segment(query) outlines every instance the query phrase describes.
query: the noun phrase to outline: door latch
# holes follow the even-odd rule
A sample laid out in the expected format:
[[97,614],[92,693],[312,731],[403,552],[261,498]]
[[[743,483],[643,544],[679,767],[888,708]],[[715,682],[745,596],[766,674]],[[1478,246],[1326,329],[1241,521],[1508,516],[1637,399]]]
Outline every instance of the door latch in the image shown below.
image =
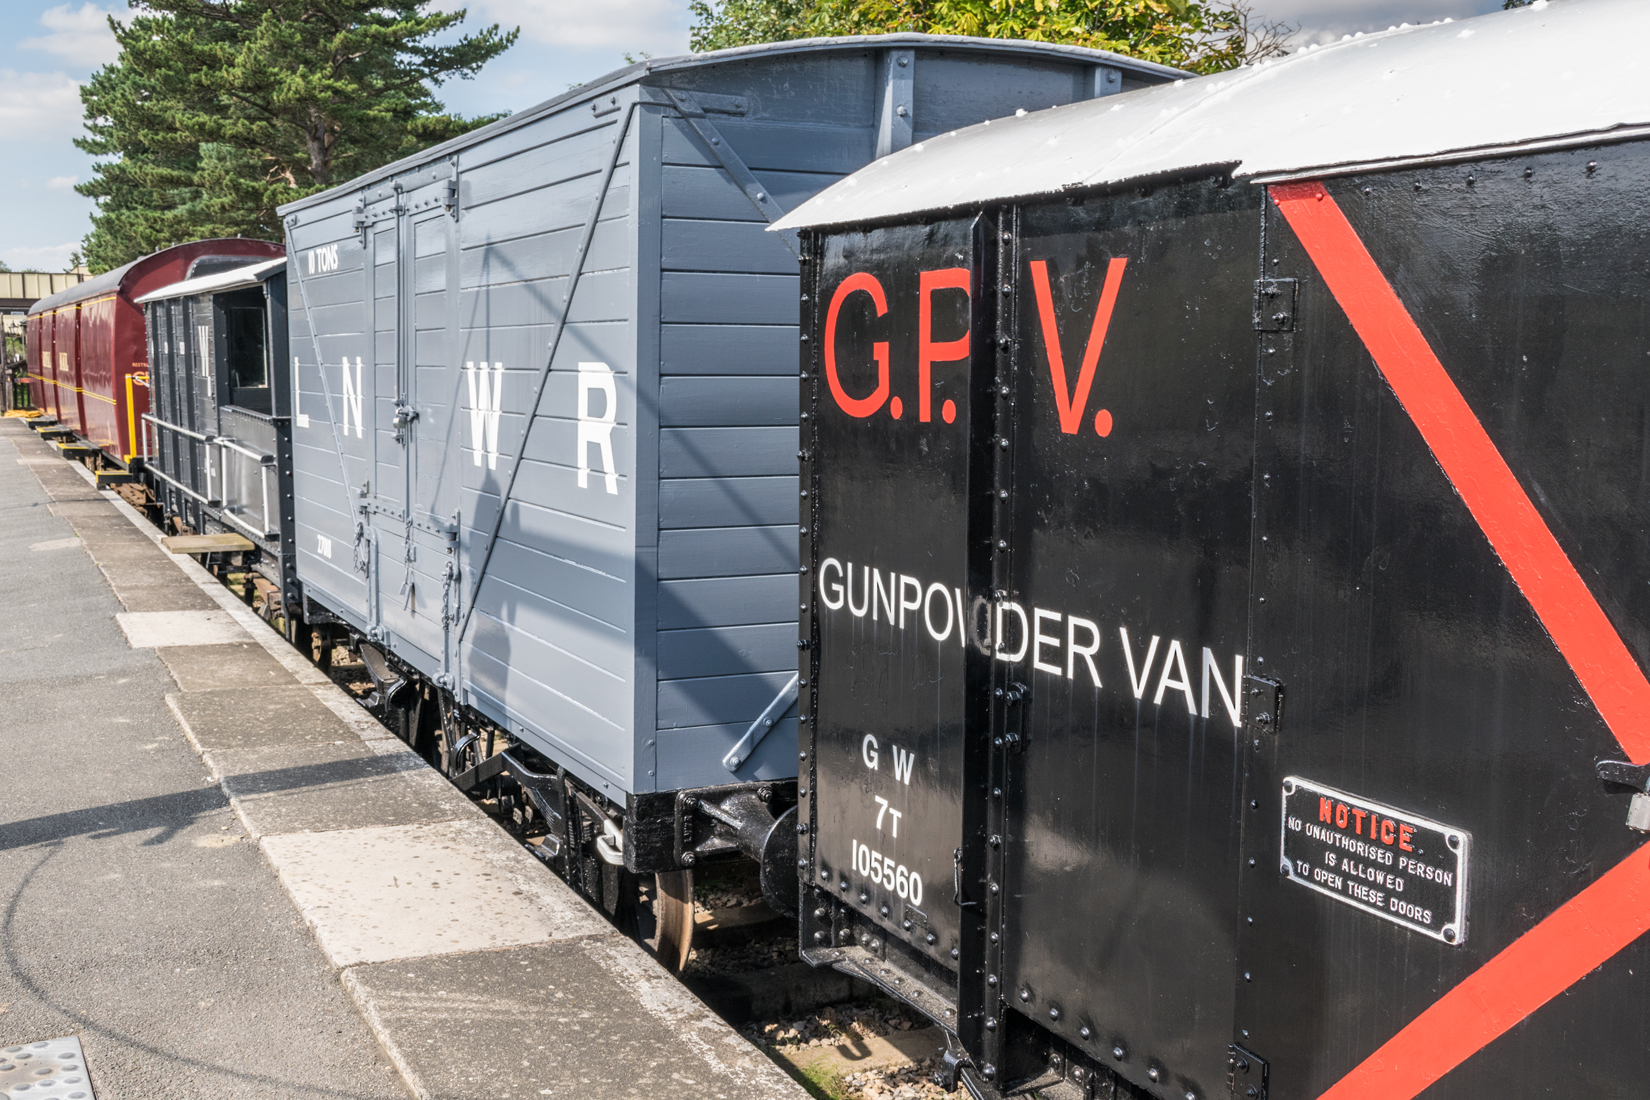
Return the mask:
[[1259,332],[1293,332],[1296,312],[1298,282],[1294,279],[1262,279],[1256,281],[1253,318],[1255,330]]
[[418,411],[410,405],[398,403],[395,407],[392,425],[398,439],[419,417]]
[[1599,761],[1596,765],[1596,772],[1599,779],[1605,782],[1634,789],[1635,793],[1629,803],[1626,825],[1639,832],[1650,832],[1650,765],[1635,765],[1629,762],[1617,761]]
[[1243,717],[1245,725],[1255,732],[1265,732],[1277,735],[1280,731],[1284,702],[1284,687],[1280,681],[1250,674],[1244,677]]

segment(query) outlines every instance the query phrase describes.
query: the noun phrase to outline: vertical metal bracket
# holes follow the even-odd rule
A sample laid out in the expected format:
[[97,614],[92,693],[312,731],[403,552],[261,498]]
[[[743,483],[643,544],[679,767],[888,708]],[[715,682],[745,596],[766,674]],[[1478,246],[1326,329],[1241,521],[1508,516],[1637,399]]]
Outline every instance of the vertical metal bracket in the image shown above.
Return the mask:
[[1118,67],[1100,65],[1092,67],[1088,73],[1089,79],[1088,98],[1099,98],[1119,93],[1123,90],[1122,81],[1122,72]]
[[884,56],[884,76],[879,116],[878,136],[875,156],[879,159],[912,145],[914,129],[913,98],[915,58],[914,49],[889,49]]
[[1236,1100],[1266,1100],[1269,1082],[1269,1067],[1267,1062],[1238,1044],[1232,1044],[1229,1049],[1229,1069],[1228,1082],[1232,1097]]
[[[787,213],[758,181],[709,119],[693,93],[670,88],[663,88],[671,102],[754,207],[770,225]],[[801,254],[797,232],[791,229],[778,234],[792,254],[800,260]]]

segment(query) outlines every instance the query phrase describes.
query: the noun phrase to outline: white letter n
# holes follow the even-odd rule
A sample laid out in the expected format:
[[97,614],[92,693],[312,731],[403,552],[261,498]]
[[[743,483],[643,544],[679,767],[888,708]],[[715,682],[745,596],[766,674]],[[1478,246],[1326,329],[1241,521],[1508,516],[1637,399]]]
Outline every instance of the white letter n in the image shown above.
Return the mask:
[[352,379],[348,359],[344,360],[342,368],[343,384],[343,422],[344,434],[348,435],[352,413],[355,424],[355,433],[359,439],[363,434],[362,361],[358,356],[355,363],[355,371]]

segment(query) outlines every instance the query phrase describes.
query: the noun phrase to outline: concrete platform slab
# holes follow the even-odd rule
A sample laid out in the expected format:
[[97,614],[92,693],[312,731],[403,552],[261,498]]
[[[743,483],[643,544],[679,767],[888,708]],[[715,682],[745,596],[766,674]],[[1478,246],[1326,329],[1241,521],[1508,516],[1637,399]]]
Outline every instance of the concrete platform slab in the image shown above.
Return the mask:
[[[100,568],[112,586],[118,589],[129,588],[133,589],[158,585],[175,585],[178,580],[176,568],[165,559],[144,557],[138,558],[93,555],[97,558]],[[173,644],[208,644],[202,643],[186,642]]]
[[[345,972],[345,984],[417,1095],[446,1100],[665,1098],[672,1100],[799,1100],[803,1093],[777,1066],[735,1035],[629,941],[610,938],[357,967]],[[481,1065],[450,1056],[453,1049],[510,1051]]]
[[[100,563],[114,562],[129,563],[152,563],[170,566],[169,562],[147,541],[119,539],[108,533],[88,529],[82,524],[76,524],[77,534],[84,545],[94,552]],[[174,576],[170,580],[179,579]]]
[[191,646],[174,646],[157,649],[157,654],[173,676],[182,691],[189,692],[218,689],[291,685],[291,678],[286,669],[253,640],[237,643]]
[[485,821],[265,837],[261,846],[329,959],[339,968],[365,963],[482,950],[611,933],[613,928],[598,916],[564,883],[552,877],[516,843],[501,844],[502,830]]
[[[9,591],[0,605],[0,681],[8,706],[0,716],[0,750],[8,761],[35,761],[0,797],[0,895],[6,899],[0,937],[0,1049],[59,1036],[79,1036],[99,1100],[392,1100],[409,1094],[254,843],[242,838],[240,824],[163,701],[175,685],[152,649],[132,649],[113,618],[120,607],[91,559],[76,553],[29,553],[28,546],[75,534],[69,520],[52,517],[33,467],[17,466],[10,433],[0,432],[0,566]],[[51,751],[72,742],[72,754]]]
[[352,743],[292,745],[205,753],[207,764],[218,774],[250,836],[332,831],[461,820],[482,822],[484,814],[412,753],[378,753],[352,737]]
[[133,648],[150,648],[251,642],[250,636],[226,613],[220,610],[196,611],[127,612],[115,616]]
[[111,585],[113,592],[127,610],[136,613],[177,610],[202,611],[215,609],[219,606],[207,595],[191,584],[174,582],[166,585],[143,585],[131,586]]
[[353,740],[355,735],[303,685],[182,692],[166,698],[199,752],[266,746]]

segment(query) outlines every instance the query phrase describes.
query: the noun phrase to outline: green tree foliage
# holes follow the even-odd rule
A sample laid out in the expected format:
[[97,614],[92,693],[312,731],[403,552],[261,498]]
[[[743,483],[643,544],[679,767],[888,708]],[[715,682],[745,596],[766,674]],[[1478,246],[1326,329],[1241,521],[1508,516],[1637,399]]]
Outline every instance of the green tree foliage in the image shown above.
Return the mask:
[[952,0],[693,0],[690,8],[696,19],[691,39],[694,50],[716,49],[758,42],[815,36],[912,32],[1023,39],[1081,45],[1202,72],[1220,71],[1282,52],[1293,27],[1256,21],[1246,0]]
[[428,12],[427,0],[133,0],[136,11],[128,22],[109,20],[123,52],[115,63],[98,71],[82,89],[88,135],[75,143],[100,159],[93,178],[76,189],[99,202],[85,246],[88,266],[99,272],[173,242],[218,235],[281,238],[276,207],[492,121],[446,114],[432,90],[450,78],[468,78],[513,43],[518,33],[494,25],[440,44],[466,18],[466,11]]

